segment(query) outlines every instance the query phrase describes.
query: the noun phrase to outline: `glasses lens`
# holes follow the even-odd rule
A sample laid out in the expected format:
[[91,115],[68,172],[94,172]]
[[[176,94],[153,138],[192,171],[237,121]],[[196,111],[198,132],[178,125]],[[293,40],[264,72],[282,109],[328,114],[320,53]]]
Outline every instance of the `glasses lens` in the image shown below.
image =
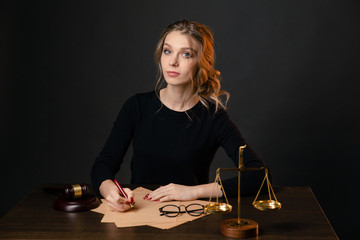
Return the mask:
[[175,217],[179,215],[179,208],[175,205],[167,205],[162,208],[162,212],[168,217]]
[[202,205],[200,204],[191,204],[186,207],[186,209],[187,213],[192,216],[199,216],[203,214],[204,213],[204,209]]

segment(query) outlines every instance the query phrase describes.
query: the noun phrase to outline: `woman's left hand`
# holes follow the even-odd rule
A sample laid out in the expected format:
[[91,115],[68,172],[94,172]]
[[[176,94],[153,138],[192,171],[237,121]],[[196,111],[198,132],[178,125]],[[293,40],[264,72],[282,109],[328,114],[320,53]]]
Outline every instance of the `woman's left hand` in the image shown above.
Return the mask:
[[196,191],[196,187],[194,186],[188,186],[171,183],[165,186],[162,186],[152,192],[147,196],[145,196],[145,199],[152,201],[164,202],[168,201],[177,200],[187,201],[188,200],[193,200],[197,199]]

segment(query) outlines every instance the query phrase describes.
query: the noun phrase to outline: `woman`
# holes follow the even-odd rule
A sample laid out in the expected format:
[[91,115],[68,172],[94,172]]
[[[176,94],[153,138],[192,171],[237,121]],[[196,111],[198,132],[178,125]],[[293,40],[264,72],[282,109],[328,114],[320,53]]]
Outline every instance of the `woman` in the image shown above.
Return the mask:
[[[238,148],[246,143],[240,133],[228,117],[225,107],[229,94],[221,90],[219,78],[220,73],[214,69],[214,42],[210,30],[204,25],[194,22],[183,20],[168,26],[162,34],[155,52],[155,59],[159,69],[159,76],[155,91],[135,95],[127,100],[117,117],[110,135],[103,149],[95,161],[91,172],[93,185],[108,202],[112,209],[118,211],[125,211],[129,209],[128,203],[134,196],[130,189],[125,189],[129,199],[121,197],[117,188],[112,180],[119,169],[124,155],[131,141],[133,142],[133,156],[131,164],[131,184],[159,184],[164,185],[154,191],[146,198],[150,201],[191,200],[199,198],[207,198],[212,194],[213,184],[209,183],[209,171],[211,163],[219,146],[223,147],[228,156],[237,164],[238,158]],[[262,174],[258,172],[249,172],[242,175],[246,182],[242,186],[242,192],[250,194],[257,191],[262,179]],[[244,152],[244,166],[249,167],[262,167],[262,163],[253,151],[248,146]],[[226,192],[230,195],[237,192],[236,178],[223,181]],[[222,195],[221,187],[217,186],[215,194]],[[222,101],[221,96],[226,98]]]

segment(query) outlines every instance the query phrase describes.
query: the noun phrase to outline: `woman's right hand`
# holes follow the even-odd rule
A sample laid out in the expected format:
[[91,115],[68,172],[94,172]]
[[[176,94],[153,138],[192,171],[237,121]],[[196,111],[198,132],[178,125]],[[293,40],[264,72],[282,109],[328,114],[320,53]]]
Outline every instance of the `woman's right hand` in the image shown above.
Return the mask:
[[106,180],[101,183],[101,184],[99,188],[101,194],[106,200],[111,210],[116,211],[122,211],[120,212],[126,211],[130,209],[130,207],[129,203],[133,201],[134,197],[134,193],[128,188],[124,188],[124,190],[128,196],[128,199],[121,196],[120,192],[115,184],[112,180]]

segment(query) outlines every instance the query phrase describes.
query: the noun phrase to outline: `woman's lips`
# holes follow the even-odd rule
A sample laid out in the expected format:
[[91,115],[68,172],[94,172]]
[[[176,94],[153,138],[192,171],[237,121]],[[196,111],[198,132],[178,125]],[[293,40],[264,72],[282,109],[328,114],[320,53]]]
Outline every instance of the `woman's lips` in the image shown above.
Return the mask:
[[180,73],[173,71],[167,71],[168,76],[173,77],[179,76],[180,74]]

